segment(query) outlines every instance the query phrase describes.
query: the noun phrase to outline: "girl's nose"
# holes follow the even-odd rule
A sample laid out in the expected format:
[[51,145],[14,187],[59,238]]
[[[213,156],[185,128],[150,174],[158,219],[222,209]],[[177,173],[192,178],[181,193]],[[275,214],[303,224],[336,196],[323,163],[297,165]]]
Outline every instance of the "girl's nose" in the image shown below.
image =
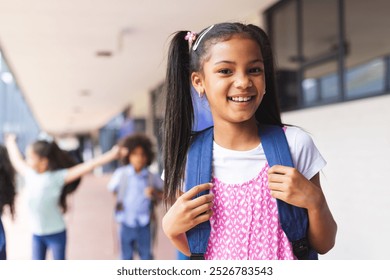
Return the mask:
[[242,75],[237,77],[234,84],[236,88],[243,89],[249,88],[253,86],[253,84],[249,77],[246,75]]

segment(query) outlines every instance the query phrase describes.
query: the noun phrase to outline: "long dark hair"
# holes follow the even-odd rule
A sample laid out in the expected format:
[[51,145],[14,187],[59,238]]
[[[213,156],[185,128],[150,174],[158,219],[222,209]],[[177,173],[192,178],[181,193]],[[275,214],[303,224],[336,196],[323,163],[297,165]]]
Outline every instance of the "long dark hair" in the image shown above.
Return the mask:
[[[59,148],[55,141],[49,142],[45,140],[38,140],[32,144],[32,151],[40,157],[48,159],[48,170],[53,171],[61,169],[69,168],[77,164],[76,159],[69,153]],[[59,204],[64,214],[67,210],[67,206],[66,199],[67,195],[75,191],[80,183],[82,178],[78,178],[72,182],[65,185],[62,189],[59,201]]]
[[188,31],[179,31],[173,35],[168,53],[168,61],[165,85],[166,103],[165,110],[163,151],[164,157],[164,198],[165,202],[172,204],[183,181],[185,169],[186,156],[190,145],[191,138],[193,135],[192,129],[194,120],[194,112],[190,90],[191,86],[190,81],[190,74],[193,72],[202,72],[203,63],[209,58],[209,53],[210,47],[220,42],[228,40],[235,35],[252,39],[258,43],[263,57],[265,74],[266,92],[260,105],[255,114],[255,118],[259,124],[272,124],[282,126],[279,104],[276,91],[275,83],[274,62],[273,55],[269,39],[265,32],[260,28],[251,24],[246,25],[241,23],[221,23],[215,25],[205,33],[206,28],[201,32],[197,39],[202,37],[196,50],[191,49],[185,37]]
[[0,217],[3,212],[6,205],[8,206],[12,217],[14,217],[15,212],[14,203],[16,194],[15,177],[15,171],[10,161],[9,155],[7,150],[5,146],[0,145]]

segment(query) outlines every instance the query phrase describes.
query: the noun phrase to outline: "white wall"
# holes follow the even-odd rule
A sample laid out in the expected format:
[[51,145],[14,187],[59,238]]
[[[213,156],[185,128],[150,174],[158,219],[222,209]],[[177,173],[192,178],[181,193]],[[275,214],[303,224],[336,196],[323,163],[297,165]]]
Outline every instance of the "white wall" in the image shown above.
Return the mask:
[[349,102],[284,113],[283,122],[300,126],[310,133],[321,153],[328,162],[321,175],[321,181],[323,189],[334,217],[338,225],[338,231],[335,248],[327,254],[319,258],[324,259],[373,260],[384,259],[389,259],[390,244],[389,239],[390,233],[390,116],[390,95]]

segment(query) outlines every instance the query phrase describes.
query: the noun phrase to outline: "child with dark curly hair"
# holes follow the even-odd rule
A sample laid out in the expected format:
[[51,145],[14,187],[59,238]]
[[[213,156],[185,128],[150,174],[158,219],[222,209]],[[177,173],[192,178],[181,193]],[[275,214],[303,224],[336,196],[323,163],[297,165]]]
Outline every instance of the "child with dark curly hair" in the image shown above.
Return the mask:
[[137,249],[139,257],[144,260],[153,259],[152,253],[153,227],[153,206],[155,202],[161,200],[162,194],[163,182],[159,175],[152,173],[148,168],[154,160],[154,155],[152,142],[148,136],[144,134],[134,134],[121,140],[118,145],[127,149],[126,153],[120,156],[123,166],[118,168],[114,173],[111,178],[108,185],[109,190],[115,193],[117,197],[117,201],[115,217],[117,221],[120,225],[119,232],[121,255],[121,259],[131,260],[135,249]]
[[4,209],[8,206],[10,214],[13,218],[15,212],[14,207],[14,201],[16,193],[15,186],[15,171],[12,166],[8,153],[7,149],[2,145],[0,145],[0,260],[6,260],[6,245],[5,234],[1,219]]

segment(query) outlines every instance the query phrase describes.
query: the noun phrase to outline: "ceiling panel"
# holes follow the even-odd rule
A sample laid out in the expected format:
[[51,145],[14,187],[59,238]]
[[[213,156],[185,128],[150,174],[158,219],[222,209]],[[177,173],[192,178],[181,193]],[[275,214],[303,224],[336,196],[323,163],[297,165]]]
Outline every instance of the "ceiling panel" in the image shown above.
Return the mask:
[[[243,1],[224,0],[204,1],[190,1],[168,0],[163,1],[99,0],[72,0],[68,1],[50,0],[25,1],[19,0],[0,0],[0,46],[15,77],[38,122],[45,131],[56,134],[84,132],[97,129],[122,110],[127,104],[132,103],[134,115],[140,117],[148,116],[148,92],[163,81],[165,72],[165,55],[170,34],[180,29],[189,29],[197,31],[213,23],[223,21],[243,21],[261,25],[260,12],[276,1],[272,0],[266,1],[249,0]],[[109,57],[96,57],[97,51],[108,51],[113,54]]]

